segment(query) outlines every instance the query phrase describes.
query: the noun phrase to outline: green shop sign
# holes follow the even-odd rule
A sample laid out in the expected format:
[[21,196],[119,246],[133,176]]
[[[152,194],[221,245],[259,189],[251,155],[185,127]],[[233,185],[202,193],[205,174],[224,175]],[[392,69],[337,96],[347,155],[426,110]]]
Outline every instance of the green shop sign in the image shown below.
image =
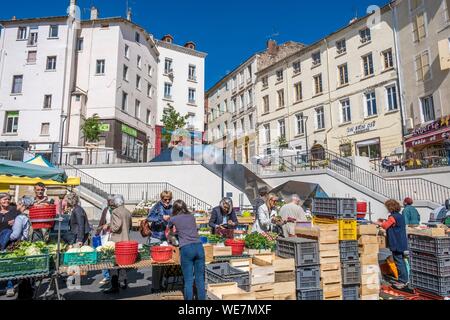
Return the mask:
[[134,129],[127,126],[123,124],[122,125],[122,132],[127,134],[133,137],[137,138],[137,130]]
[[101,132],[109,132],[110,130],[110,124],[105,124],[103,123],[99,125],[99,128]]

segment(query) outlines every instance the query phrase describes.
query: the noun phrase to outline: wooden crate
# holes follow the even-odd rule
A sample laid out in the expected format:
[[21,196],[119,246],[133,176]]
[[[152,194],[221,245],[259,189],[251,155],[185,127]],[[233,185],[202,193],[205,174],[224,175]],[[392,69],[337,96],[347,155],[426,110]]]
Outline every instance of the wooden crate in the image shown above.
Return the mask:
[[252,258],[245,258],[241,259],[234,259],[230,260],[230,265],[235,268],[246,272],[250,272],[250,267],[252,264]]
[[273,266],[265,266],[263,267],[255,265],[252,265],[250,269],[250,284],[253,285],[261,284],[274,283],[275,281],[275,270]]
[[289,259],[285,259],[277,257],[276,256],[273,262],[273,265],[275,269],[275,272],[284,272],[295,271],[295,259],[293,258]]
[[339,270],[321,271],[321,281],[323,285],[333,284],[337,284],[342,282],[342,273],[340,268]]
[[360,292],[361,296],[374,295],[379,295],[380,291],[380,286],[375,284],[371,284],[367,285],[361,285],[360,290]]
[[255,294],[251,292],[247,292],[243,290],[238,287],[237,283],[231,282],[232,283],[209,284],[207,289],[207,293],[208,297],[212,300],[256,300]]
[[267,291],[271,290],[274,291],[274,288],[275,284],[273,283],[265,283],[263,284],[251,285],[250,288],[250,292],[256,292]]
[[275,283],[281,283],[295,281],[296,275],[295,276],[295,271],[283,271],[279,272],[275,271]]
[[274,300],[297,300],[296,293],[297,292],[293,292],[289,294],[286,294],[274,295]]
[[323,263],[320,265],[321,271],[327,271],[340,270],[341,266],[341,262],[339,261],[332,263]]
[[387,241],[385,236],[379,236],[377,237],[379,249],[383,249],[386,248],[387,245]]
[[373,273],[371,274],[362,274],[361,277],[361,284],[364,285],[380,285],[380,281],[379,274],[377,273]]
[[439,228],[419,229],[415,228],[407,227],[407,234],[411,234],[424,236],[431,237],[445,237],[446,235],[446,228]]
[[361,265],[373,265],[378,264],[378,254],[371,254],[369,255],[361,255],[360,258]]
[[340,253],[339,248],[338,250],[324,251],[320,251],[319,253],[320,259],[328,258],[339,257],[340,259]]
[[319,251],[339,251],[339,243],[337,242],[335,243],[319,243]]
[[361,296],[361,300],[368,301],[373,301],[378,300],[376,301],[380,300],[379,294],[372,294],[374,295],[369,295]]
[[380,268],[377,261],[377,264],[369,265],[371,264],[362,265],[361,268],[361,274],[379,274],[380,272]]
[[267,283],[265,284],[251,285],[250,290],[250,292],[254,293],[256,297],[257,300],[273,300],[274,294],[274,283]]
[[258,254],[255,254],[252,256],[253,260],[253,264],[260,266],[272,266],[275,259],[275,254],[273,253],[262,253]]
[[255,217],[245,217],[239,216],[238,218],[237,216],[238,222],[238,224],[253,224],[255,221]]
[[363,235],[358,238],[358,241],[359,245],[375,244],[379,243],[378,242],[377,236],[371,235]]
[[208,263],[212,262],[214,260],[213,253],[213,246],[210,244],[204,244],[203,246],[205,253],[205,262]]
[[269,249],[246,249],[246,253],[251,256],[257,255],[260,254],[270,254],[273,252]]
[[339,264],[341,263],[340,258],[340,256],[335,256],[333,257],[326,257],[320,258],[320,265],[324,265]]
[[375,244],[366,244],[359,247],[359,251],[360,255],[371,255],[378,254],[379,252],[379,244],[377,243]]
[[224,256],[232,256],[232,249],[231,247],[214,245],[213,248],[213,257]]
[[368,224],[370,225],[358,225],[357,230],[357,234],[360,235],[374,235],[374,236],[378,235],[378,229],[377,225],[373,224]]
[[274,286],[274,294],[277,295],[288,294],[295,293],[296,291],[296,282],[294,281],[290,281],[292,282],[275,283]]
[[342,287],[341,283],[337,283],[335,284],[323,285],[323,296],[324,300],[329,300],[334,299],[341,300],[342,298]]

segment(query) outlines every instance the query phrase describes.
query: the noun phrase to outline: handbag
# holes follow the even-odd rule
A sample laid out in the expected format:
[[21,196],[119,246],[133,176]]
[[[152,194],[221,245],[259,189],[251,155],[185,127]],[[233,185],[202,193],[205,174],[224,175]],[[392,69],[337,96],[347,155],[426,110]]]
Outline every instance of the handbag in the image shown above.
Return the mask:
[[152,233],[151,228],[151,223],[147,220],[142,220],[140,223],[139,227],[139,231],[142,237],[147,238],[145,237],[150,237]]

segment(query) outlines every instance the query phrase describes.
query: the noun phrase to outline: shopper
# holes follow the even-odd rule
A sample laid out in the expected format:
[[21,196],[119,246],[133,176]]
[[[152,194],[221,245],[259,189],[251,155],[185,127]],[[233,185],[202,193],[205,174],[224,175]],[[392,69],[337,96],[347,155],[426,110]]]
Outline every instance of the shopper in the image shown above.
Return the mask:
[[402,212],[402,214],[405,220],[405,224],[408,225],[412,226],[416,226],[420,225],[420,215],[418,211],[413,205],[413,199],[408,197],[406,199],[405,197],[403,204],[404,204],[404,208]]
[[446,133],[444,137],[445,137],[445,139],[443,143],[444,148],[446,152],[447,158],[447,163],[449,167],[450,165],[450,134]]
[[264,187],[259,188],[258,193],[259,193],[259,197],[255,200],[254,205],[254,214],[256,215],[258,211],[259,207],[265,204],[267,200],[267,196],[269,192],[268,188],[266,186],[262,186]]
[[167,240],[165,236],[165,232],[170,218],[172,214],[172,202],[173,196],[171,191],[163,191],[160,195],[160,201],[154,205],[154,207],[150,211],[148,218],[148,220],[151,224],[151,228],[152,234],[149,240],[149,245],[157,245]]
[[[130,211],[124,207],[125,203],[124,199],[122,195],[114,195],[112,202],[113,211],[111,217],[111,241],[115,242],[119,242],[130,241],[130,232],[132,224],[132,215]],[[125,289],[128,287],[126,269],[122,269],[116,270],[117,269],[110,271],[111,277],[111,287],[103,292],[107,294],[113,294],[119,292],[119,287]],[[122,285],[119,283],[122,282]]]
[[257,213],[255,222],[253,226],[252,232],[263,233],[272,231],[272,220],[277,214],[276,209],[275,211],[277,200],[278,202],[278,197],[274,194],[270,194],[267,196],[267,200],[265,204],[260,206]]
[[377,224],[387,231],[387,238],[389,245],[389,249],[391,250],[399,275],[398,281],[405,285],[409,282],[406,268],[404,252],[408,250],[408,246],[405,221],[404,216],[400,214],[401,208],[400,204],[395,200],[389,200],[384,204],[390,214],[387,220],[383,221],[379,220]]
[[25,196],[18,200],[17,209],[17,216],[12,227],[12,233],[10,237],[10,242],[23,241],[27,241],[29,240],[31,224],[28,215],[28,211],[34,204],[34,198],[27,196]]
[[309,198],[304,201],[302,209],[303,208],[304,208],[305,214],[307,221],[311,221],[313,217],[312,212],[312,200],[313,199]]
[[181,265],[184,279],[184,296],[185,300],[193,300],[193,286],[195,280],[198,300],[206,300],[205,283],[205,252],[201,241],[200,241],[195,217],[190,213],[185,202],[181,200],[176,200],[173,206],[173,216],[169,222],[169,228],[176,228],[179,240]]
[[84,209],[80,206],[79,201],[79,197],[76,193],[71,193],[66,196],[67,205],[71,213],[70,220],[70,229],[72,237],[71,243],[79,246],[83,246],[87,241],[89,237],[90,231],[90,227],[87,215]]
[[10,237],[13,231],[12,227],[17,216],[17,211],[10,206],[11,198],[8,193],[0,193],[0,251],[5,250],[7,246],[10,241]]
[[394,167],[391,162],[389,158],[386,156],[385,156],[381,163],[382,168],[388,170],[389,174],[390,173],[394,171]]
[[[96,235],[101,237],[101,242],[103,246],[108,240],[109,242],[111,235],[111,219],[113,208],[113,202],[114,196],[110,194],[107,198],[107,204],[103,210],[102,213],[97,230]],[[100,285],[104,285],[110,282],[111,278],[110,275],[109,270],[105,269],[106,270],[102,270],[103,278],[100,282]]]
[[290,202],[282,207],[280,211],[281,219],[287,223],[282,226],[283,235],[285,238],[292,237],[296,237],[295,229],[297,222],[307,222],[306,213],[300,205],[301,199],[297,194],[294,194],[289,197]]
[[213,208],[209,222],[209,226],[211,227],[211,234],[220,234],[223,230],[228,229],[235,229],[238,224],[237,216],[235,211],[234,211],[232,199],[228,198],[223,198],[220,202],[218,207]]

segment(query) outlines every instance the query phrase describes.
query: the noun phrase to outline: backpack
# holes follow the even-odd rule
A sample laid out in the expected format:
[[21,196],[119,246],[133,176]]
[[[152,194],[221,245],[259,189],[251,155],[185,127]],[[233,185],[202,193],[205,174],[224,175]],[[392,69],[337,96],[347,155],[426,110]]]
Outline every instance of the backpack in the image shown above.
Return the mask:
[[151,236],[152,233],[151,228],[151,223],[146,219],[141,221],[139,227],[139,231],[142,237],[146,238]]

